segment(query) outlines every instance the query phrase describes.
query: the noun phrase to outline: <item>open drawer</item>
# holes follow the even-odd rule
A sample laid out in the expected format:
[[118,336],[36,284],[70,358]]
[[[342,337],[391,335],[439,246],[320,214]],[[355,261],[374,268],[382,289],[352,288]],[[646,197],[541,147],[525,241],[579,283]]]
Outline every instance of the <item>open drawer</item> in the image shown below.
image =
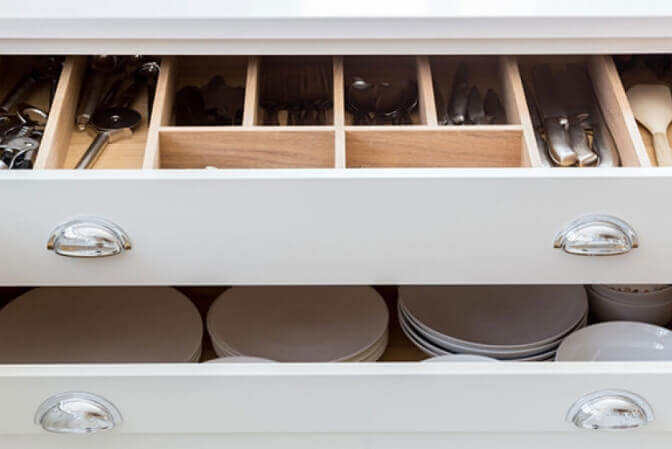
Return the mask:
[[[187,445],[209,448],[229,444],[239,447],[308,447],[401,448],[433,448],[456,444],[485,449],[492,446],[533,448],[542,441],[550,447],[559,448],[579,442],[601,448],[627,448],[636,443],[651,448],[665,447],[672,431],[672,394],[667,386],[672,378],[672,364],[660,362],[590,363],[535,362],[465,363],[419,363],[424,357],[403,335],[396,322],[391,323],[389,346],[380,363],[158,364],[98,365],[0,365],[0,394],[4,397],[0,409],[0,442],[7,447],[36,449],[61,444],[71,447],[177,448]],[[571,406],[586,394],[620,389],[642,396],[651,407],[654,419],[642,428],[628,432],[609,432],[578,429],[565,420]],[[79,435],[59,435],[46,432],[33,421],[40,405],[51,396],[72,392],[85,392],[106,399],[119,412],[113,430]],[[183,289],[197,304],[207,306],[221,289]],[[393,289],[383,288],[390,307],[394,307]],[[211,349],[204,350],[204,361],[213,357]]]
[[[584,63],[624,168],[543,168],[520,75],[530,60],[506,56],[466,58],[479,74],[477,83],[497,90],[505,110],[508,124],[441,126],[437,109],[438,88],[456,64],[454,56],[330,57],[318,59],[330,75],[333,100],[323,125],[266,125],[263,118],[264,74],[275,66],[262,57],[163,57],[151,119],[145,120],[131,138],[108,147],[92,170],[70,170],[91,139],[73,129],[76,106],[86,67],[86,57],[68,56],[62,72],[34,170],[1,173],[0,180],[10,208],[4,219],[9,231],[0,236],[0,250],[8,262],[0,274],[1,285],[118,285],[446,283],[654,283],[667,281],[672,242],[663,195],[672,187],[669,168],[654,168],[639,135],[619,77],[610,56],[555,57],[555,61]],[[354,74],[387,64],[417,83],[418,103],[406,125],[357,124],[346,104],[347,82]],[[244,87],[241,123],[231,126],[177,126],[172,108],[177,91],[187,85],[202,85],[218,73],[232,85]],[[603,258],[568,254],[556,246],[575,243],[575,252],[583,252],[586,235],[599,248],[624,253]],[[112,257],[63,257],[47,249],[72,248],[88,255],[118,253]],[[566,228],[577,219],[583,219],[578,230]],[[605,225],[610,237],[602,240]]]

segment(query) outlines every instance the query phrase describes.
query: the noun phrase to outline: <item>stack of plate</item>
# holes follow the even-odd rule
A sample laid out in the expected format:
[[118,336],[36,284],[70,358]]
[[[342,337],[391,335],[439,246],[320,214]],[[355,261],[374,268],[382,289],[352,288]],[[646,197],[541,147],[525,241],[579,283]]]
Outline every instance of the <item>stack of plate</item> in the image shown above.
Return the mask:
[[400,287],[398,310],[400,325],[407,336],[417,347],[430,356],[438,356],[450,354],[474,354],[502,360],[530,361],[552,359],[563,338],[572,332],[586,325],[588,310],[588,304],[585,289],[580,286],[480,286],[470,287],[456,286],[444,287],[424,286],[412,287]]
[[281,362],[375,361],[381,357],[387,345],[388,337],[388,308],[378,293],[370,287],[234,287],[224,292],[213,304],[208,312],[207,328],[216,352],[220,357],[239,356],[254,356]]
[[200,359],[203,328],[201,317],[196,308],[186,296],[171,288],[100,288],[77,287],[73,288],[38,288],[21,295],[0,310],[0,363],[91,363],[196,362]]
[[592,316],[598,321],[639,321],[659,325],[664,325],[672,321],[672,287],[666,285],[622,286],[609,286],[594,285],[586,287],[588,294]]

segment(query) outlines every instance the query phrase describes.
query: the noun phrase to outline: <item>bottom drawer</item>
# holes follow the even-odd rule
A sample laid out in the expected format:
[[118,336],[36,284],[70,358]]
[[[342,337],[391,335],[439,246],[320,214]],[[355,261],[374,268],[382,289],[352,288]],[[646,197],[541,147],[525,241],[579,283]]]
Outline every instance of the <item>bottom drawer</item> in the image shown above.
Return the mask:
[[[179,448],[187,447],[288,448],[423,448],[448,447],[490,448],[495,443],[500,447],[631,447],[635,442],[648,448],[670,443],[666,432],[672,431],[672,362],[620,362],[418,363],[426,357],[407,341],[395,321],[391,323],[389,348],[379,363],[153,364],[0,365],[0,447],[37,449],[61,443],[70,448]],[[606,390],[624,390],[642,396],[652,408],[654,420],[639,430],[626,433],[580,430],[565,420],[570,407],[586,394]],[[48,398],[64,392],[88,392],[106,399],[120,411],[119,424],[109,431],[85,435],[56,435],[45,432],[34,420],[38,408]],[[206,306],[221,289],[183,289],[200,306]],[[205,350],[204,359],[213,358],[212,350]]]

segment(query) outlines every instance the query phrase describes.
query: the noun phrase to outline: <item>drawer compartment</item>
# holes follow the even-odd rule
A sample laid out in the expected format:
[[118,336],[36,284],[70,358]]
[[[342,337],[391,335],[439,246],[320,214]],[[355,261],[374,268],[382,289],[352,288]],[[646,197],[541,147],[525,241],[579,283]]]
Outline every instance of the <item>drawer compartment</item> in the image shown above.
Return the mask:
[[[134,447],[134,439],[151,435],[158,441],[165,437],[222,440],[247,437],[252,448],[274,434],[282,434],[290,442],[301,444],[307,434],[329,435],[333,438],[354,438],[355,448],[364,443],[358,439],[366,434],[375,447],[382,447],[394,434],[398,448],[415,441],[416,447],[427,448],[465,438],[471,433],[491,434],[500,433],[533,439],[533,434],[566,441],[578,438],[618,448],[632,445],[631,435],[639,435],[638,441],[653,441],[656,435],[672,431],[672,424],[669,419],[671,395],[666,387],[672,373],[672,364],[667,362],[593,363],[553,363],[549,362],[505,363],[417,363],[424,358],[405,338],[393,320],[390,330],[390,345],[380,363],[282,363],[240,364],[0,365],[0,392],[4,399],[0,412],[0,442],[22,442],[29,447],[41,447],[64,437],[76,447],[83,441],[105,444],[128,442]],[[631,391],[646,399],[653,410],[655,420],[643,428],[615,440],[608,433],[579,430],[566,422],[565,416],[574,402],[588,393],[608,389]],[[104,398],[119,410],[121,421],[114,430],[98,434],[65,436],[47,434],[33,419],[38,408],[48,397],[67,392],[87,392]],[[222,288],[189,288],[181,290],[194,300],[200,310],[205,311]],[[386,296],[390,307],[394,307],[394,288],[378,289]],[[211,349],[205,352],[204,361],[212,357]]]

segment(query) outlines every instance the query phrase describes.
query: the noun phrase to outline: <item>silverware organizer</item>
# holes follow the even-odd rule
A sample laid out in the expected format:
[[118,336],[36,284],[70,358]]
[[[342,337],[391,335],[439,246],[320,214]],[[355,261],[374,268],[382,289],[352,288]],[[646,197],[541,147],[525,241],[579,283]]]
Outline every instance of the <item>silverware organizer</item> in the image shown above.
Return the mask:
[[[624,166],[652,166],[647,149],[651,142],[642,142],[615,65],[610,56],[446,56],[287,56],[326,65],[331,74],[333,99],[324,126],[287,126],[285,120],[274,126],[264,125],[260,103],[260,78],[272,75],[273,64],[264,64],[265,56],[163,56],[151,118],[146,117],[131,138],[109,145],[94,167],[101,169],[200,169],[213,166],[220,169],[331,168],[496,167],[542,167],[523,87],[520,71],[536,61],[558,64],[580,61],[587,68],[606,123],[613,136]],[[376,71],[390,70],[399,76],[416,78],[419,103],[411,115],[411,125],[355,125],[345,103],[346,77],[363,70]],[[74,124],[78,100],[86,69],[86,56],[67,56],[34,169],[71,169],[92,140],[90,134],[76,131]],[[230,85],[245,87],[242,124],[235,126],[175,126],[173,111],[175,93],[186,84],[203,85],[215,75],[221,75]],[[440,125],[437,116],[437,88],[449,91],[455,69],[462,60],[468,65],[474,83],[483,90],[490,86],[497,92],[505,110],[508,124],[448,126]],[[8,89],[27,63],[25,57],[7,56],[2,60],[0,93]],[[144,112],[147,99],[144,93],[133,106]]]

